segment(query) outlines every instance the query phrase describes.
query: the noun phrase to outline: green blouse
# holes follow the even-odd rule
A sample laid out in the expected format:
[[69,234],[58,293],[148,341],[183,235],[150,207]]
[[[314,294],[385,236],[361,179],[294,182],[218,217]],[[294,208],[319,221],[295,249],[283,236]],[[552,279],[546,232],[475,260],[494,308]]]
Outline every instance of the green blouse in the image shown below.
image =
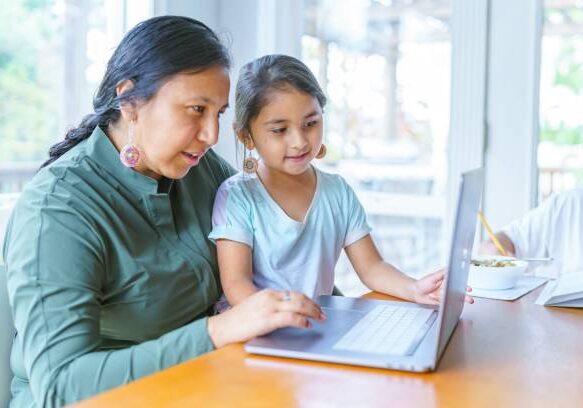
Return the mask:
[[215,247],[207,238],[211,228],[211,215],[215,193],[221,182],[233,173],[233,169],[211,150],[183,179],[159,182],[123,166],[113,145],[101,129],[97,128],[92,135],[35,176],[20,197],[7,229],[4,250],[10,300],[17,332],[10,362],[14,373],[12,406],[59,406],[80,400],[200,355],[213,349],[207,330],[207,319],[221,291]]

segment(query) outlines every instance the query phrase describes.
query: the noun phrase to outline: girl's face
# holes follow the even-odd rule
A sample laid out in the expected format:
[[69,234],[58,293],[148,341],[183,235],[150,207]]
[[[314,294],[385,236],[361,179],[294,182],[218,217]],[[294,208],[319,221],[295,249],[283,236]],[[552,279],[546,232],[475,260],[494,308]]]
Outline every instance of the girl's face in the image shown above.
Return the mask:
[[162,176],[172,179],[179,179],[185,176],[190,168],[197,165],[207,150],[217,142],[219,130],[219,117],[227,108],[230,82],[227,68],[216,66],[196,73],[183,73],[173,76],[163,84],[155,95],[146,103],[138,106],[135,111],[135,144],[140,150],[140,161],[136,170],[151,177],[158,179]]
[[252,139],[252,145],[247,147],[255,147],[265,166],[268,170],[284,173],[290,175],[301,175],[309,169],[310,163],[317,154],[322,144],[323,130],[323,124],[322,109],[317,99],[309,94],[291,88],[287,90],[280,90],[272,91],[268,98],[268,102],[261,110],[259,114],[250,124]]

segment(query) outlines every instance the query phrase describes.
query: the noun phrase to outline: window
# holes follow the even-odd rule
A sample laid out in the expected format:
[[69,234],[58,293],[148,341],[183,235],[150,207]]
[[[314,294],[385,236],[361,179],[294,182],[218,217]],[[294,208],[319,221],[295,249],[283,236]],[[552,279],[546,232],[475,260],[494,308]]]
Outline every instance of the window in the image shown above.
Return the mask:
[[3,102],[0,106],[0,193],[12,193],[20,191],[48,156],[48,148],[57,141],[62,139],[67,128],[77,125],[83,116],[91,111],[91,100],[102,76],[109,56],[127,28],[151,15],[153,6],[147,1],[125,0],[12,0],[3,4],[0,10],[0,97]]
[[[329,152],[321,165],[324,170],[341,174],[354,188],[367,212],[375,240],[385,259],[413,275],[426,273],[439,264],[443,219],[445,210],[446,144],[449,129],[451,44],[450,24],[451,6],[448,0],[415,2],[400,0],[357,0],[340,2],[329,0],[305,0],[304,19],[304,34],[302,40],[303,59],[317,76],[328,98],[325,114],[325,142]],[[337,268],[337,284],[348,294],[357,294],[362,290],[346,259],[342,259]]]
[[540,139],[538,149],[539,187],[539,199],[544,199],[552,193],[566,190],[583,185],[583,11],[579,0],[545,0],[542,46],[542,57],[540,87]]

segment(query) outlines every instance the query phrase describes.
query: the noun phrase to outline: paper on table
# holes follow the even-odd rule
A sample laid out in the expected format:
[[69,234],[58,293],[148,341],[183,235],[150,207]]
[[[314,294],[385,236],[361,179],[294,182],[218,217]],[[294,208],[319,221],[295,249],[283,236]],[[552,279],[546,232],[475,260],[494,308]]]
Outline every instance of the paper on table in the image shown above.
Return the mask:
[[487,298],[501,300],[515,300],[545,283],[548,279],[546,278],[536,277],[525,275],[520,278],[515,286],[512,288],[501,290],[492,290],[473,288],[469,295],[476,297]]
[[576,272],[562,275],[557,280],[550,282],[540,295],[535,304],[552,306],[575,307],[583,307],[583,272]]

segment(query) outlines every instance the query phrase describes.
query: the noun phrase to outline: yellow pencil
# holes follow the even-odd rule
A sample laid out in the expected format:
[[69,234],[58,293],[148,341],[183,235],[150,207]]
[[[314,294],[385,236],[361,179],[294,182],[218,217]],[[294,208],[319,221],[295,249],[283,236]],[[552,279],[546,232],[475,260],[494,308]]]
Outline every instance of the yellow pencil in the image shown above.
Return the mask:
[[478,211],[478,216],[481,223],[485,229],[493,243],[497,249],[503,256],[507,256],[508,254],[507,252],[498,239],[490,227],[483,214],[482,211]]

